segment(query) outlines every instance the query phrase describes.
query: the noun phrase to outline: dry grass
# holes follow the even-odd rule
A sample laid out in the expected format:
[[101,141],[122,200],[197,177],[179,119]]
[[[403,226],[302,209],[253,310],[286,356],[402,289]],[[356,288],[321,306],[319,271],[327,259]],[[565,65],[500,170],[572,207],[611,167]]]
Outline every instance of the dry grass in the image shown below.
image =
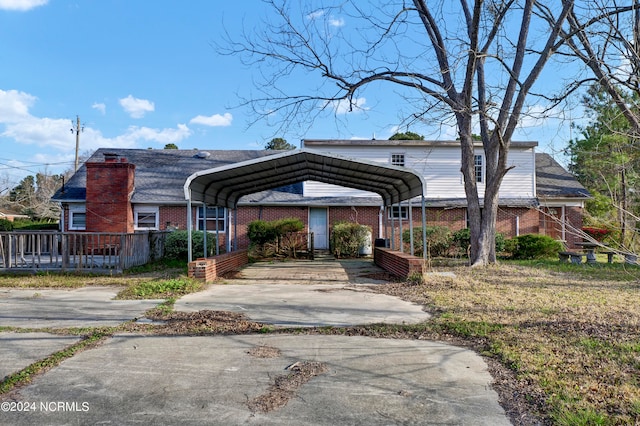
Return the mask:
[[384,291],[421,303],[427,303],[437,314],[429,328],[475,343],[477,348],[515,372],[519,390],[525,389],[531,406],[541,411],[540,416],[550,423],[571,425],[610,424],[640,424],[640,268],[609,264],[598,268],[583,266],[558,267],[556,263],[541,263],[534,267],[510,264],[486,268],[451,267],[457,277],[430,276],[420,285],[392,284]]

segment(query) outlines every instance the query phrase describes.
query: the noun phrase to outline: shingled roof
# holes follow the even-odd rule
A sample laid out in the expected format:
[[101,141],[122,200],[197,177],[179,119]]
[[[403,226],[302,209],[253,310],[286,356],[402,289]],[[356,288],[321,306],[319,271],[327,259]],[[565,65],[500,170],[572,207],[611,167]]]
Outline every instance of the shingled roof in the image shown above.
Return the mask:
[[577,180],[573,175],[566,170],[548,154],[544,153],[536,153],[536,180],[537,196],[542,199],[547,198],[590,198],[590,193]]
[[[265,150],[157,150],[100,148],[86,162],[104,162],[104,153],[115,154],[121,159],[125,159],[136,166],[135,173],[134,191],[131,202],[137,204],[185,204],[185,200],[183,188],[186,179],[192,174],[199,171],[271,155],[281,151]],[[69,181],[53,196],[53,200],[63,202],[80,202],[86,200],[86,168],[83,164]],[[288,187],[282,189],[292,191],[298,190],[301,194],[301,188]]]
[[[135,204],[185,205],[183,186],[187,178],[195,172],[276,154],[283,151],[263,150],[165,150],[101,148],[90,157],[89,162],[103,162],[105,153],[113,153],[136,165],[134,191],[131,201]],[[271,190],[255,193],[241,198],[239,205],[249,205],[253,204],[270,205],[382,205],[379,197],[303,197],[301,183],[296,183]],[[548,154],[537,153],[536,161],[537,197],[542,198],[564,198],[568,197],[587,198],[591,195],[578,181]],[[83,164],[69,181],[51,198],[56,202],[84,202],[86,198],[86,168]],[[463,199],[453,200],[427,199],[429,206],[454,205],[467,206]],[[534,200],[510,200],[513,205],[531,205]],[[509,200],[501,200],[502,205]]]

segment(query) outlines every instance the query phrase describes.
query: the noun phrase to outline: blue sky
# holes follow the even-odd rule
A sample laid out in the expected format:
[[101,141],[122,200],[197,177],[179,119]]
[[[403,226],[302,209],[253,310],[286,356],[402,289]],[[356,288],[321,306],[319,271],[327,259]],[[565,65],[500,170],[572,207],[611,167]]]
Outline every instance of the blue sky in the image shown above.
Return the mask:
[[[259,149],[274,136],[281,136],[298,146],[300,138],[387,138],[396,131],[398,103],[379,99],[392,99],[386,94],[369,92],[359,100],[367,114],[335,112],[346,117],[337,126],[330,117],[318,120],[310,128],[299,129],[293,134],[274,134],[275,129],[262,121],[247,129],[251,117],[247,109],[231,108],[237,101],[237,93],[248,94],[256,71],[241,64],[239,58],[219,55],[214,46],[222,37],[223,25],[232,33],[257,26],[269,11],[261,1],[228,2],[208,0],[155,0],[151,2],[136,0],[91,1],[87,0],[0,0],[0,168],[0,192],[26,175],[40,172],[59,173],[74,166],[75,136],[70,130],[78,115],[84,129],[80,136],[80,154],[104,147],[161,149],[170,142],[183,149]],[[558,152],[570,136],[568,123],[552,121],[526,124],[515,139],[539,141],[541,151]],[[428,129],[411,128],[429,139],[456,137],[453,128],[433,135]],[[349,25],[348,18],[336,16],[335,26]]]

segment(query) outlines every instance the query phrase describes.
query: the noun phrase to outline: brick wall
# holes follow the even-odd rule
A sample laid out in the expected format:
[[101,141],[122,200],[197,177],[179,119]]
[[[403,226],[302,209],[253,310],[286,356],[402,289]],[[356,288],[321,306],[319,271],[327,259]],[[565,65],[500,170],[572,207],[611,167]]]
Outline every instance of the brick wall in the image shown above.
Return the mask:
[[134,186],[135,165],[128,163],[125,158],[119,158],[105,153],[105,162],[86,162],[87,177],[86,200],[86,231],[95,232],[120,232],[129,233],[134,231],[133,212],[130,199]]
[[568,224],[566,228],[565,238],[567,247],[573,249],[579,247],[574,244],[583,240],[580,236],[576,235],[574,230],[581,230],[583,225],[583,212],[581,207],[571,206],[567,206],[565,209],[565,219]]
[[[287,218],[298,218],[304,223],[304,232],[308,232],[308,208],[295,206],[287,207],[265,206],[242,206],[237,211],[238,218],[237,222],[238,242],[238,247],[242,249],[248,248],[250,242],[247,236],[247,225],[251,222],[255,220],[273,221],[278,219]],[[233,228],[233,222],[230,226],[231,229],[230,238],[234,239]]]
[[424,270],[424,260],[419,257],[409,255],[411,254],[397,252],[390,249],[376,247],[374,250],[374,263],[388,272],[396,276],[403,278],[407,278],[413,273],[422,273]]
[[339,207],[331,207],[329,210],[329,222],[330,232],[335,224],[341,222],[350,222],[368,226],[372,229],[372,239],[383,238],[378,235],[379,221],[379,217],[380,207],[351,207],[341,206]]
[[211,257],[198,259],[189,263],[188,268],[188,276],[192,278],[206,282],[211,282],[222,276],[224,273],[237,270],[248,263],[248,255],[247,250],[240,250]]

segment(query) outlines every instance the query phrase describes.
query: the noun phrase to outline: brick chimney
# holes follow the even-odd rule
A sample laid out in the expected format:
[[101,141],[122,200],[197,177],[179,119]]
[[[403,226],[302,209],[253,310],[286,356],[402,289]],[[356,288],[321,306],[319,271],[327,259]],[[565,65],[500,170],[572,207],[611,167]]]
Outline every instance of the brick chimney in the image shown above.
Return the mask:
[[135,165],[128,162],[125,158],[120,158],[116,153],[104,153],[104,162],[86,162],[86,232],[99,232],[130,233],[134,231],[133,211],[129,200],[134,188]]

